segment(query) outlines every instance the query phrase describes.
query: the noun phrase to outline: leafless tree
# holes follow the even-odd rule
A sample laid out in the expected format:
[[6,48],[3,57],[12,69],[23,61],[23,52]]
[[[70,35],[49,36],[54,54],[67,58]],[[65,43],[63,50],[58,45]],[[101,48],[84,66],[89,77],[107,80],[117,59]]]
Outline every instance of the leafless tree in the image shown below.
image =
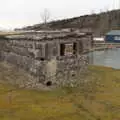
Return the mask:
[[95,12],[94,10],[91,10],[91,13],[92,15],[96,13]]
[[104,11],[108,13],[109,12],[109,8],[110,7],[106,6],[104,7]]
[[43,13],[41,13],[41,18],[44,24],[46,25],[48,21],[50,18],[50,13],[48,9],[44,9]]

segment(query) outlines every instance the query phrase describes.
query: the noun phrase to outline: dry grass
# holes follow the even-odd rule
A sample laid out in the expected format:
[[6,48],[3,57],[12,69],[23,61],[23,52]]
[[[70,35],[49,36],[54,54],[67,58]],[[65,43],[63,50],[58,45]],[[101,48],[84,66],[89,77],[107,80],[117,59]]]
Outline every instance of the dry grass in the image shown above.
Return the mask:
[[22,32],[18,32],[14,31],[16,32],[12,31],[14,32],[0,32],[0,36],[10,35],[14,35],[19,34]]
[[[23,90],[18,89],[12,92],[9,93],[5,91],[7,91],[15,87],[10,85],[2,82],[0,85],[0,120],[120,120],[120,93],[119,95],[120,87],[120,71],[118,70],[114,70],[110,68],[99,67],[95,66],[90,66],[90,72],[87,76],[87,79],[91,80],[87,84],[83,83],[82,84],[80,88],[69,88],[57,89],[54,91],[43,91],[27,90],[23,89]],[[0,80],[4,81],[7,79],[27,79],[27,75],[25,73],[19,72],[15,72],[15,71],[11,66],[10,68],[4,64],[0,64]],[[92,79],[93,82],[91,82]]]

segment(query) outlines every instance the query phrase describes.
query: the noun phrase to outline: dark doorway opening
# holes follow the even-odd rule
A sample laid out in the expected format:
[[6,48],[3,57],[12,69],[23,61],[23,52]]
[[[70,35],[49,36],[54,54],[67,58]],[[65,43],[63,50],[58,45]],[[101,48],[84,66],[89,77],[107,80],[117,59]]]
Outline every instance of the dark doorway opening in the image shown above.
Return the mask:
[[60,44],[60,56],[64,56],[65,54],[65,44]]
[[73,46],[73,54],[75,55],[77,52],[77,43],[74,43]]

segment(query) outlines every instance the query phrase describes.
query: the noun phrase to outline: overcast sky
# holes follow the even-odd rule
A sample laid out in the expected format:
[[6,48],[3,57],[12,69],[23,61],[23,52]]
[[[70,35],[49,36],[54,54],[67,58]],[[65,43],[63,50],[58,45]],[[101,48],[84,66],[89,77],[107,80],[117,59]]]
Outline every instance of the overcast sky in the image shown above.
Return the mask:
[[0,3],[0,27],[9,28],[23,27],[24,26],[35,24],[42,22],[41,19],[40,15],[46,7],[50,12],[51,16],[51,20],[61,19],[74,17],[86,14],[89,14],[93,12],[99,12],[101,8],[101,10],[109,9],[109,10],[117,8],[119,8],[119,0],[1,0]]

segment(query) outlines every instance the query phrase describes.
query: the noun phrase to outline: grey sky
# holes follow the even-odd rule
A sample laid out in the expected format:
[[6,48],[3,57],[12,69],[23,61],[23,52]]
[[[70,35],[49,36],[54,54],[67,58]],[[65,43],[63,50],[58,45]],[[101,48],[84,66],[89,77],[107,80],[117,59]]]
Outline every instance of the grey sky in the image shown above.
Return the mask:
[[41,22],[40,14],[46,7],[50,12],[51,16],[51,20],[69,18],[86,14],[90,14],[92,11],[93,10],[95,12],[99,12],[101,8],[101,10],[109,9],[109,10],[113,9],[118,8],[118,1],[120,0],[1,0],[0,3],[0,27],[9,28],[21,27],[29,25],[36,24]]

